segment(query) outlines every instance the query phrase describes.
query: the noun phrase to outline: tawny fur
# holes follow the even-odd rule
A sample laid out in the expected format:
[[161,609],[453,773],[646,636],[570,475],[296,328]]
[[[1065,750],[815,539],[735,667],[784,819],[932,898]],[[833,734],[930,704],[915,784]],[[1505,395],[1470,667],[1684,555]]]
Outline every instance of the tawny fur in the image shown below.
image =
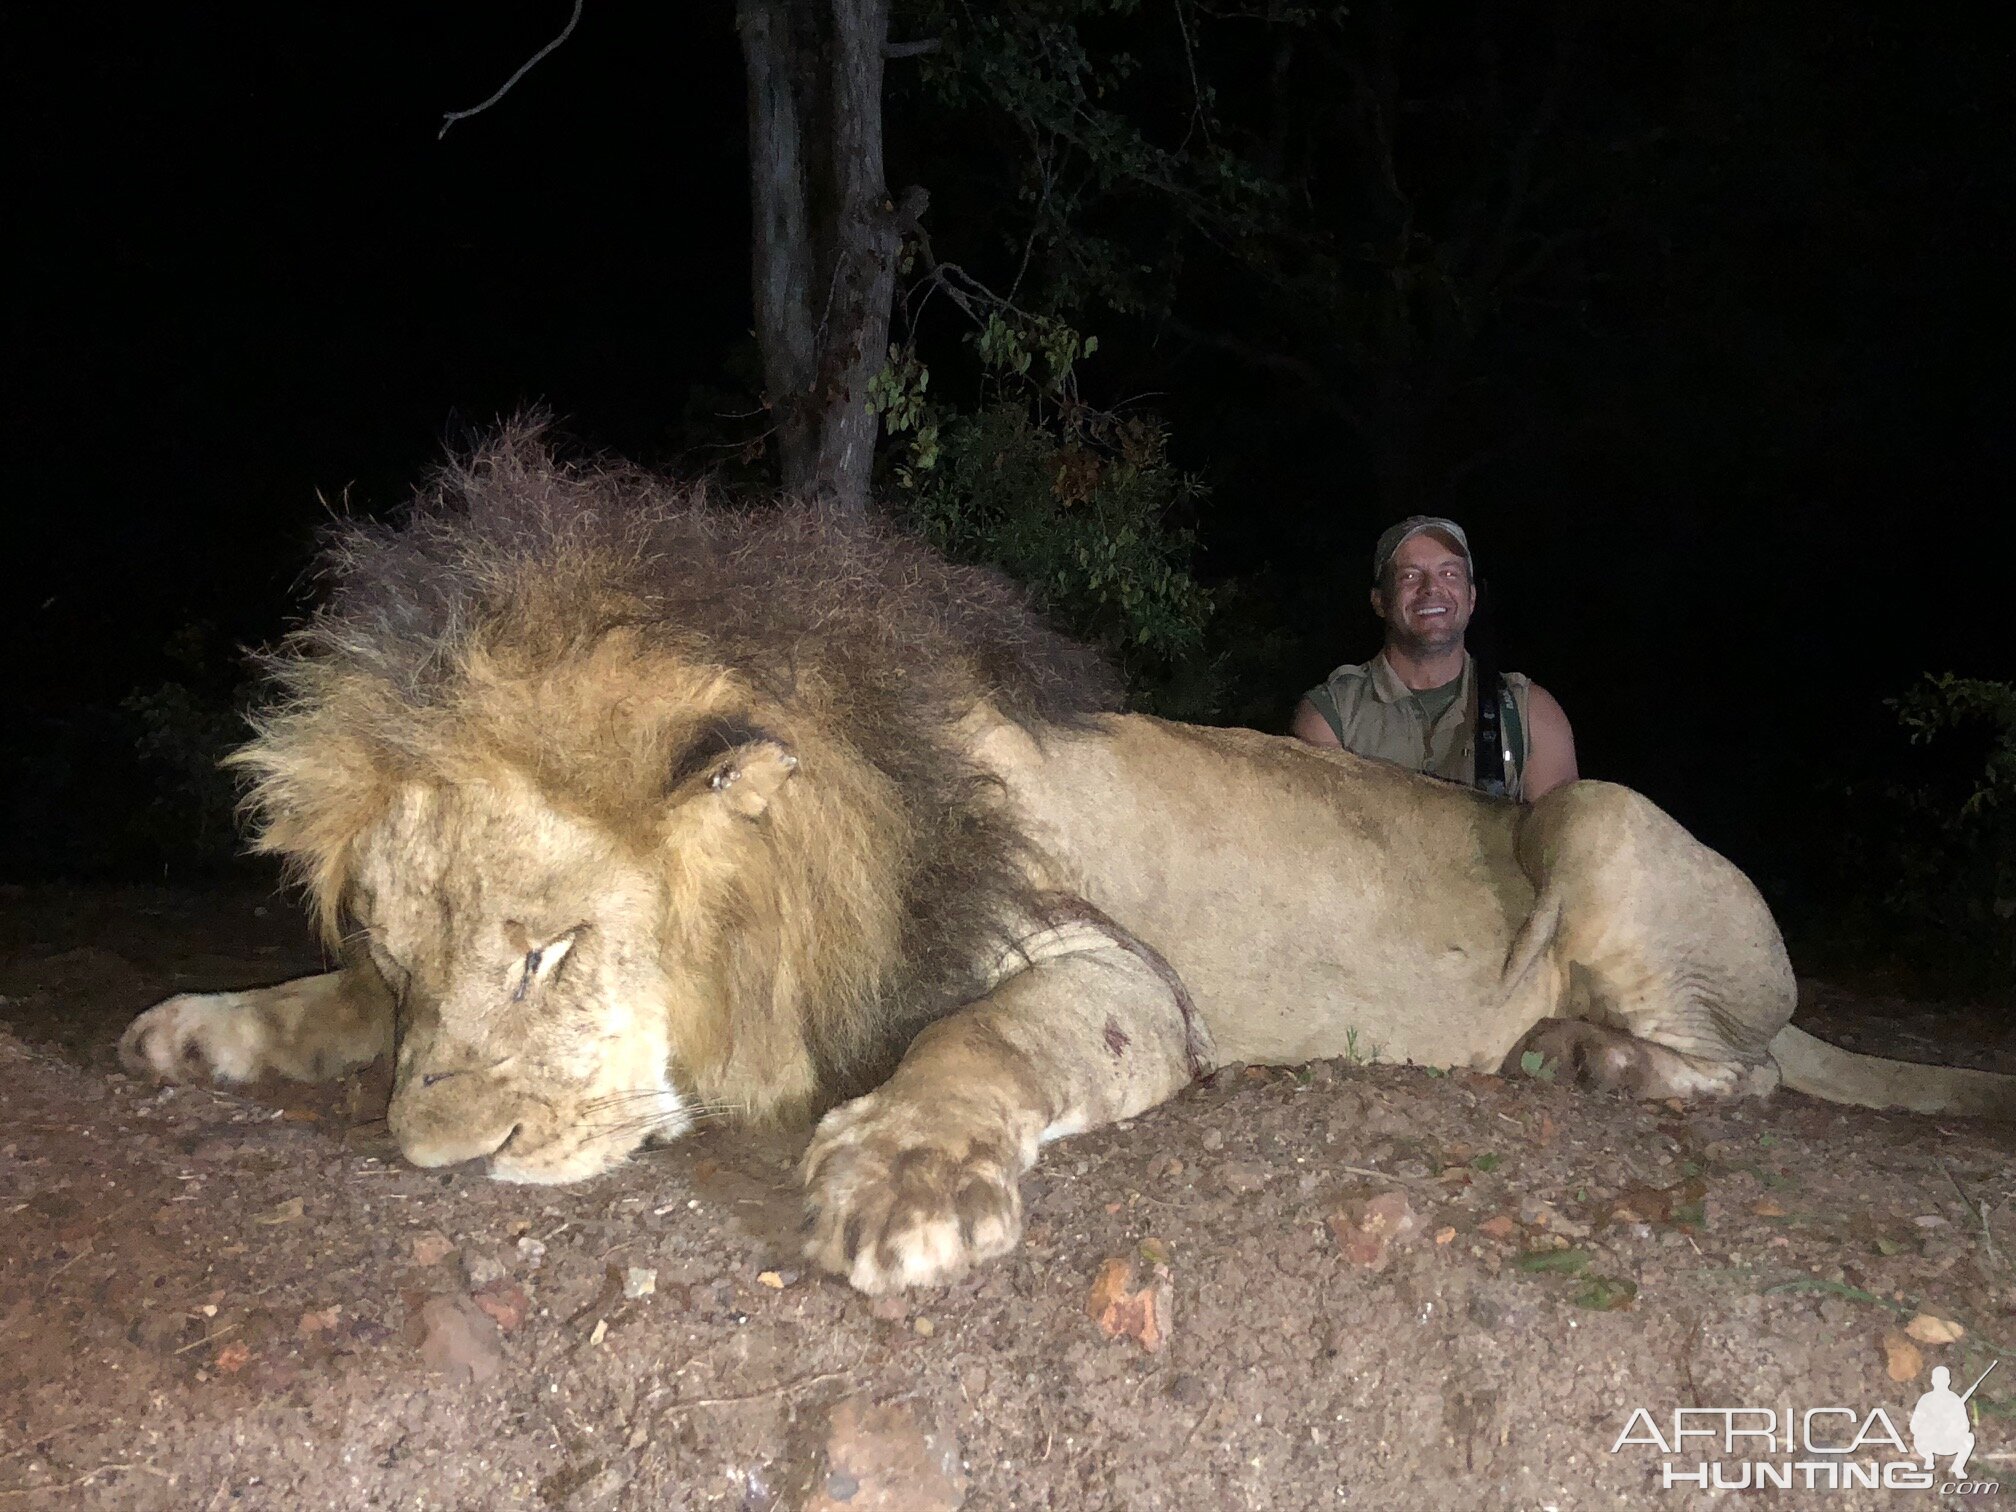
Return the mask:
[[584,1180],[714,1111],[772,1116],[862,1093],[825,1115],[807,1151],[808,1259],[870,1293],[941,1282],[1012,1245],[1021,1226],[1016,1181],[1043,1142],[1146,1112],[1212,1065],[1336,1056],[1484,1069],[1548,1064],[1598,1085],[1658,1097],[1764,1096],[1781,1083],[1845,1101],[2007,1117],[2016,1112],[2016,1079],[1851,1055],[1792,1030],[1792,967],[1765,902],[1744,876],[1640,794],[1599,781],[1563,785],[1529,808],[1279,737],[1122,715],[1097,659],[1042,628],[1000,579],[955,567],[879,528],[789,508],[737,513],[624,468],[567,468],[520,427],[437,479],[399,529],[348,529],[332,545],[329,605],[272,660],[280,694],[243,754],[263,849],[291,860],[333,936],[359,926],[350,968],[255,992],[177,998],[140,1016],[121,1042],[126,1064],[156,1076],[334,1075],[396,1053],[389,1128],[409,1159],[429,1167],[482,1159],[506,1181]]
[[[404,786],[524,778],[551,807],[603,828],[664,874],[668,943],[735,948],[714,966],[725,997],[679,1031],[685,1062],[705,1088],[737,1039],[746,1059],[763,1023],[777,1026],[779,1044],[717,1091],[742,1100],[808,1084],[785,1060],[807,1054],[818,1100],[875,1083],[919,1028],[971,995],[974,965],[998,954],[1003,922],[1030,913],[1022,842],[988,781],[954,740],[957,723],[982,701],[1034,733],[1075,726],[1119,703],[1116,681],[1096,655],[1045,628],[1003,578],[949,563],[882,525],[791,506],[739,511],[625,466],[573,466],[555,460],[535,425],[518,424],[436,476],[397,525],[346,524],[327,543],[325,606],[267,662],[277,693],[234,763],[248,775],[259,850],[287,858],[332,940],[343,935],[356,845]],[[767,737],[804,759],[808,781],[730,870],[678,843],[679,799],[730,748]]]

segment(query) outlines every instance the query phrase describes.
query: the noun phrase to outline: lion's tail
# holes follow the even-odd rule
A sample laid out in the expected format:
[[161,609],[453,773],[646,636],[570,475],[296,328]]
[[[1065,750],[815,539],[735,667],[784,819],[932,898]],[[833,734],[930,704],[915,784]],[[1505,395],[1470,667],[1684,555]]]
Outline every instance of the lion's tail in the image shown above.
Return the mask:
[[1889,1059],[1847,1051],[1787,1025],[1770,1041],[1770,1051],[1779,1066],[1785,1086],[1830,1101],[1877,1108],[1896,1107],[1921,1113],[2016,1120],[2016,1076],[1971,1069],[1935,1066]]

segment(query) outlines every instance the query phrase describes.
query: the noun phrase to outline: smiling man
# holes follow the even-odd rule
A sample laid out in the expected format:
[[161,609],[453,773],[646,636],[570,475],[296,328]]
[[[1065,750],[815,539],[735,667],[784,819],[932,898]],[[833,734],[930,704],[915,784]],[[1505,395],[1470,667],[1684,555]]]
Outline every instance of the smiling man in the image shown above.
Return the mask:
[[[1371,662],[1341,666],[1302,699],[1296,710],[1291,733],[1310,744],[1351,750],[1450,781],[1473,784],[1529,803],[1578,776],[1572,729],[1558,701],[1518,673],[1480,678],[1476,661],[1465,648],[1465,637],[1477,600],[1470,546],[1462,527],[1443,517],[1413,516],[1382,533],[1374,553],[1371,607],[1385,625],[1385,646]],[[1486,732],[1485,760],[1478,760],[1478,731]]]

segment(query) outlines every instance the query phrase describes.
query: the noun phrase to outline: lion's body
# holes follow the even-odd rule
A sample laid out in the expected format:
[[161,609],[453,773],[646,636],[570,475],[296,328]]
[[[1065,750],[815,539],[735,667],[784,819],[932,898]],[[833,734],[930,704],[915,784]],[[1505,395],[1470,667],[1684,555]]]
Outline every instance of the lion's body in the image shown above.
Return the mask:
[[1793,974],[1763,902],[1743,877],[1634,792],[1605,783],[1580,783],[1535,810],[1406,773],[1389,765],[1245,730],[1204,729],[1127,715],[1041,742],[1005,723],[978,732],[974,749],[1003,782],[1045,862],[1044,885],[1085,898],[1165,955],[1191,990],[1223,1060],[1288,1064],[1328,1056],[1494,1070],[1542,1017],[1590,1018],[1722,1063],[1753,1083],[1794,1004]]
[[1193,994],[1222,1060],[1287,1063],[1357,1052],[1362,1058],[1495,1068],[1526,1023],[1506,1037],[1500,980],[1514,938],[1534,895],[1514,856],[1515,809],[1378,764],[1248,732],[1179,726],[1130,715],[1107,720],[1095,732],[1036,741],[1007,725],[984,733],[976,748],[1002,776],[1023,823],[1039,844],[1052,888],[1083,896],[1166,956]]
[[933,1282],[1010,1245],[1020,1228],[1016,1179],[1042,1140],[1151,1108],[1211,1063],[1339,1057],[1490,1069],[1539,1054],[1603,1084],[1661,1096],[1768,1093],[1781,1075],[1822,1094],[1943,1111],[2011,1112],[2010,1079],[1845,1056],[1791,1030],[1792,972],[1767,910],[1748,880],[1640,796],[1605,783],[1572,783],[1529,809],[1292,740],[1121,715],[1098,661],[1037,624],[1006,586],[883,532],[793,512],[729,516],[632,472],[564,470],[519,432],[449,475],[406,527],[339,541],[335,599],[275,666],[284,693],[245,752],[266,849],[289,857],[336,935],[366,942],[344,971],[263,992],[174,999],[140,1017],[124,1042],[129,1061],[157,1073],[335,1075],[396,1050],[393,1132],[423,1165],[487,1157],[494,1174],[532,1182],[580,1179],[715,1109],[766,1115],[832,1104],[806,1157],[815,1259],[869,1290]]

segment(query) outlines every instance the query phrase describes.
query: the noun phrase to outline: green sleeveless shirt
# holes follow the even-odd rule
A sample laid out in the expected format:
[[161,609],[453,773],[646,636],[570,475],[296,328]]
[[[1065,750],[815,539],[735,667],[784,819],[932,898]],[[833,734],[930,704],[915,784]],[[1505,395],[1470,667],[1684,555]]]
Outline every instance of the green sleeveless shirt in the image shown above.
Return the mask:
[[[1340,666],[1306,696],[1346,749],[1467,786],[1475,781],[1475,662],[1466,652],[1458,688],[1438,713],[1431,713],[1440,690],[1426,690],[1425,698],[1407,687],[1382,654],[1367,663]],[[1508,796],[1523,798],[1523,771],[1528,759],[1528,679],[1521,674],[1505,674],[1504,681],[1512,695],[1501,721]]]

